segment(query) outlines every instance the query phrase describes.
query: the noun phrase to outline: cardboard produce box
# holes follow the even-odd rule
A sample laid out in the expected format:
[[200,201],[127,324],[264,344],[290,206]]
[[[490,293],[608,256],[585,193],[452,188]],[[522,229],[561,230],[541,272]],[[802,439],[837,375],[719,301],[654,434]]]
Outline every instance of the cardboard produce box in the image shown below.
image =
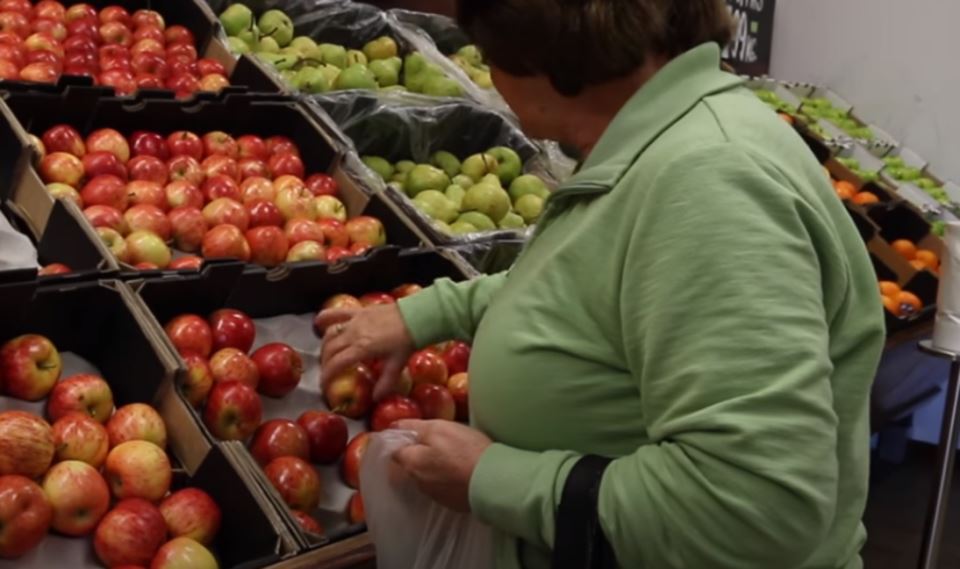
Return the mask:
[[[205,280],[203,275],[177,275],[159,279],[147,279],[133,285],[159,324],[164,324],[180,314],[191,313],[205,317],[219,308],[234,308],[253,318],[256,334],[251,351],[269,342],[285,342],[299,353],[305,367],[298,388],[283,398],[262,397],[263,421],[282,418],[294,420],[305,410],[327,410],[320,392],[319,363],[320,341],[313,332],[312,323],[315,313],[327,298],[340,293],[359,295],[375,291],[389,291],[402,284],[414,283],[426,286],[442,276],[460,281],[474,274],[459,256],[451,252],[386,249],[374,253],[369,259],[357,260],[337,269],[317,264],[297,267],[279,279],[261,269],[248,269],[230,286]],[[346,516],[347,504],[353,492],[341,481],[338,463],[330,466],[315,465],[322,482],[323,492],[318,510],[310,512],[325,528],[324,535],[309,534],[301,530],[288,508],[260,470],[256,468],[250,475],[257,479],[266,493],[272,496],[278,516],[284,518],[300,545],[299,555],[283,562],[282,567],[340,567],[343,560],[361,561],[370,558],[372,552],[362,524],[350,524]],[[368,428],[363,421],[347,420],[351,437]],[[204,409],[190,409],[196,421],[202,421]],[[214,437],[205,426],[208,439]]]
[[[46,190],[34,166],[36,154],[29,142],[28,133],[39,135],[57,124],[70,124],[84,136],[94,130],[107,127],[116,129],[126,136],[137,130],[154,131],[164,135],[181,129],[200,134],[215,130],[224,130],[233,134],[282,135],[289,137],[300,149],[306,173],[329,173],[339,184],[341,198],[349,216],[368,215],[378,218],[383,223],[389,243],[410,247],[419,244],[420,238],[409,228],[413,223],[400,215],[397,208],[381,196],[374,195],[355,178],[344,171],[342,146],[296,100],[277,95],[225,94],[216,98],[193,102],[164,99],[145,99],[136,101],[115,97],[104,97],[98,88],[70,88],[58,93],[37,94],[11,93],[0,107],[8,118],[7,124],[0,125],[0,140],[8,141],[15,160],[0,164],[0,171],[12,181],[7,198],[16,206],[31,225],[43,227],[51,215],[56,201]],[[83,231],[90,234],[99,249],[111,256],[84,217],[72,211]],[[137,276],[138,272],[128,265],[123,265],[124,278]],[[242,123],[237,123],[237,117],[245,117]]]

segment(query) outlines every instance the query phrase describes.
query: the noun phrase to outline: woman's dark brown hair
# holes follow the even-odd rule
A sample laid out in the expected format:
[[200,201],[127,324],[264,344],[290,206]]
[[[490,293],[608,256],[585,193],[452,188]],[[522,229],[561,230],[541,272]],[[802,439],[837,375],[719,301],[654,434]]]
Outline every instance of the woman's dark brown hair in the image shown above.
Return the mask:
[[729,41],[732,31],[730,15],[723,0],[458,0],[458,21],[483,51],[490,62],[508,73],[519,76],[546,74],[559,92],[573,97],[585,87],[625,76],[643,65],[650,54],[673,57],[705,42],[715,42],[723,46]]

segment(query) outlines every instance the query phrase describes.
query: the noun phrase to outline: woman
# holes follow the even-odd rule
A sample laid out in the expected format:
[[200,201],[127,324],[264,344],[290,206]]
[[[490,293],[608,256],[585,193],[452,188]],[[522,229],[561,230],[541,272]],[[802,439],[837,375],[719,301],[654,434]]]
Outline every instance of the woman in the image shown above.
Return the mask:
[[395,306],[324,313],[323,373],[328,377],[373,356],[389,358],[376,393],[388,393],[407,355],[415,347],[455,337],[475,342],[470,366],[472,428],[449,423],[409,422],[401,426],[417,431],[421,442],[394,457],[433,499],[450,508],[470,512],[497,530],[496,568],[549,568],[559,508],[569,473],[585,454],[614,458],[602,474],[596,506],[601,532],[624,569],[858,569],[865,532],[860,521],[867,493],[869,389],[883,344],[883,325],[875,278],[860,237],[821,169],[797,135],[744,88],[741,80],[720,70],[720,46],[728,39],[729,25],[723,0],[460,0],[459,20],[490,59],[496,84],[531,135],[572,143],[587,157],[578,173],[551,197],[535,237],[511,271],[460,284],[443,281]]

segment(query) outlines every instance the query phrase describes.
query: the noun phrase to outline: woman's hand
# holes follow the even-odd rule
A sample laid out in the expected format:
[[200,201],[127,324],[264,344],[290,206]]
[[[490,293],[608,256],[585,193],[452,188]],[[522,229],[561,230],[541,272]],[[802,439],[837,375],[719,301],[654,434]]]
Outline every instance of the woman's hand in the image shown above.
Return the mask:
[[414,348],[413,341],[399,310],[395,304],[373,306],[361,309],[334,309],[325,311],[318,315],[316,325],[324,331],[321,359],[321,374],[325,382],[357,364],[379,358],[384,358],[383,372],[375,387],[374,397],[378,400],[390,393],[399,381],[401,372]]
[[439,420],[431,421],[405,420],[397,423],[395,428],[416,432],[418,436],[417,444],[402,448],[394,454],[393,459],[398,466],[417,483],[421,491],[440,504],[455,511],[470,512],[469,494],[470,482],[473,472],[483,453],[493,442],[479,431],[458,423]]

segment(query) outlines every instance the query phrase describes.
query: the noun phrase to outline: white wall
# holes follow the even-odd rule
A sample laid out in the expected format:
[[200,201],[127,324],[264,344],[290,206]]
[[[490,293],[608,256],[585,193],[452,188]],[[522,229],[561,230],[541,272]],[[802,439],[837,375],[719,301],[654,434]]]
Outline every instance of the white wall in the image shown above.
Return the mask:
[[960,183],[960,34],[957,27],[960,22],[960,0],[779,0],[776,14],[771,75],[781,79],[813,82],[830,87],[854,105],[859,115],[883,128],[902,143],[916,151],[932,164],[933,172]]

